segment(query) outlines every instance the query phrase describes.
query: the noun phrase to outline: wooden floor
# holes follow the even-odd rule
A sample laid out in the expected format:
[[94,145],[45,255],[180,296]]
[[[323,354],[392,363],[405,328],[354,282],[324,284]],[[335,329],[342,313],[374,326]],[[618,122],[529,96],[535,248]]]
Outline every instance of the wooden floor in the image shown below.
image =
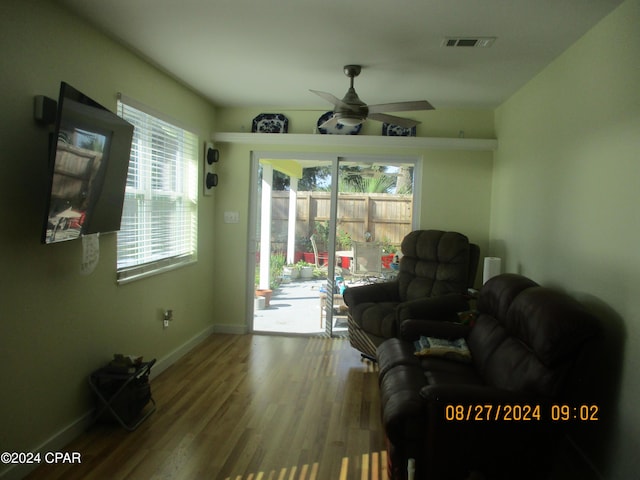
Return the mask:
[[66,448],[67,452],[80,452],[82,465],[44,466],[33,472],[29,479],[158,479],[261,480],[386,480],[386,456],[380,420],[379,394],[375,366],[362,360],[346,339],[339,339],[245,335],[214,335],[152,381],[150,386],[158,408],[139,429],[130,433],[116,425],[96,425]]

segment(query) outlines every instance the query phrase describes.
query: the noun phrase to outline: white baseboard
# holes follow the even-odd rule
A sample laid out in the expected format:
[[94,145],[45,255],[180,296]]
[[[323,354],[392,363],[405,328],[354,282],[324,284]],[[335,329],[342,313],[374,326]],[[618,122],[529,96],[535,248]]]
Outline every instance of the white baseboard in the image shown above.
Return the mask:
[[178,347],[162,358],[157,360],[152,369],[150,374],[150,378],[153,378],[157,376],[194,348],[212,334],[215,333],[215,327],[213,324]]
[[[93,410],[91,410],[57,432],[40,445],[30,450],[32,452],[39,452],[43,455],[47,452],[54,452],[61,451],[67,445],[83,433],[90,425]],[[217,333],[247,333],[238,331],[238,327],[232,326],[224,326],[220,329],[215,325],[211,325],[165,356],[157,361],[152,370],[150,376],[152,378],[158,375],[165,370],[212,334]],[[0,471],[0,480],[19,480],[23,478],[36,468],[39,464],[28,464],[26,465],[14,465],[4,470]]]
[[241,335],[248,333],[248,327],[245,325],[218,325],[212,325],[212,333],[232,334],[236,334]]

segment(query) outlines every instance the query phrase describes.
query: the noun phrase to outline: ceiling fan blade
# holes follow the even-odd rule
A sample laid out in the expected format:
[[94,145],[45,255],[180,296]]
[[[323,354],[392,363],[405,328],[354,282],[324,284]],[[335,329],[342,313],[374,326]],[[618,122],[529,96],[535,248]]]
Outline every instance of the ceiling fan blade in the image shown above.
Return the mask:
[[341,107],[348,110],[353,111],[357,111],[357,107],[355,107],[344,102],[333,95],[329,93],[310,89],[311,92],[319,96],[335,106],[336,107]]
[[384,104],[368,105],[369,113],[377,113],[390,112],[405,111],[428,110],[432,110],[436,109],[427,101],[424,100],[420,101],[416,101],[400,102]]
[[367,118],[398,126],[405,128],[410,128],[415,126],[421,123],[421,122],[414,120],[404,118],[386,114],[380,113],[370,113]]
[[310,89],[309,91],[317,95],[334,105],[339,105],[342,101],[330,93]]
[[338,117],[334,115],[322,124],[318,126],[318,128],[327,129],[332,128],[336,126],[338,122]]

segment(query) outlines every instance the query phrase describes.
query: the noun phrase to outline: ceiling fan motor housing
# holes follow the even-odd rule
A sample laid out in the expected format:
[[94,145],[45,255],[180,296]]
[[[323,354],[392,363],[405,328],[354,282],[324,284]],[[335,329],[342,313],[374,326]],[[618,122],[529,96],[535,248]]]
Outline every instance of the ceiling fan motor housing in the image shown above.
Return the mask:
[[367,104],[360,100],[354,88],[354,78],[360,74],[361,70],[361,65],[345,65],[343,68],[345,75],[350,78],[350,88],[342,99],[341,101],[351,108],[348,108],[342,105],[338,105],[334,111],[335,116],[344,123],[349,125],[363,122],[367,118],[368,112]]
[[351,87],[342,99],[342,102],[350,107],[350,108],[340,105],[337,106],[334,112],[340,117],[344,116],[349,117],[357,116],[362,118],[362,120],[366,119],[368,112],[368,108],[366,104],[360,100],[353,87]]

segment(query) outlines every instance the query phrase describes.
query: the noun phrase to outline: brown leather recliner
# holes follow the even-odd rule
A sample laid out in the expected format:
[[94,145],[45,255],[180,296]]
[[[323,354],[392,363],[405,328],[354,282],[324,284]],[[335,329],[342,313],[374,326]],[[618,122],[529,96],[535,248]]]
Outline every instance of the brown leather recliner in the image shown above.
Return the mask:
[[[391,479],[406,479],[408,458],[415,459],[416,479],[443,480],[468,478],[469,472],[476,471],[491,479],[544,479],[551,468],[554,442],[572,422],[589,422],[601,414],[593,403],[593,387],[587,360],[594,351],[598,328],[596,319],[573,298],[556,290],[541,287],[528,278],[513,274],[503,274],[489,280],[480,290],[477,303],[478,315],[472,327],[438,320],[407,320],[402,325],[400,338],[387,340],[377,348],[383,426],[387,439]],[[421,336],[449,339],[465,338],[471,354],[471,363],[438,356],[416,356],[414,341]]]
[[469,243],[468,237],[460,233],[435,230],[417,230],[408,234],[403,240],[401,246],[402,255],[397,280],[348,288],[344,293],[344,300],[348,308],[348,325],[350,344],[368,357],[375,358],[377,346],[387,339],[398,336],[400,324],[407,319],[449,315],[451,320],[456,319],[456,313],[468,309],[468,288],[473,287],[480,254],[479,246]]

